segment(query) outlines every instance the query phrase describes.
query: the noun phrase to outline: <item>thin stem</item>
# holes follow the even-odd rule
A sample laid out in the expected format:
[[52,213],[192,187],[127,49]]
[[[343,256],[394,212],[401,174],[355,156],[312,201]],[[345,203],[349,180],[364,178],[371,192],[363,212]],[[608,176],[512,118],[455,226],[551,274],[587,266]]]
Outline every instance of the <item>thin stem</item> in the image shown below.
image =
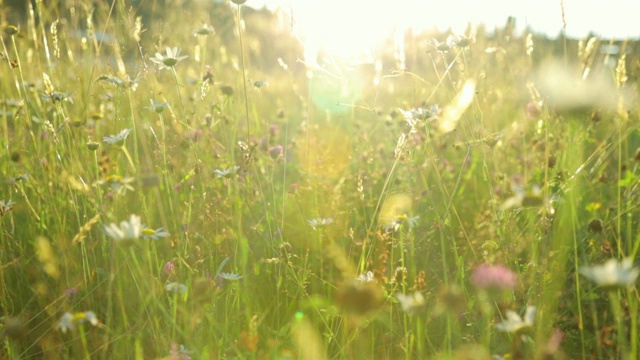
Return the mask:
[[627,291],[627,300],[629,304],[630,322],[630,340],[629,359],[638,358],[638,305],[637,290]]
[[[116,275],[117,264],[116,263],[116,251],[115,244],[111,243],[110,247],[109,266],[107,289],[105,321],[106,324],[111,324],[111,320],[113,319],[113,297],[115,296],[113,288],[114,288],[114,282]],[[110,335],[110,331],[105,331],[103,341],[103,354],[105,357],[108,352],[110,341],[111,343]]]
[[136,124],[134,107],[133,100],[133,94],[131,88],[129,88],[128,91],[129,104],[130,108],[131,116],[131,120],[133,132],[134,144],[134,154],[136,159],[139,159],[138,144],[138,137]]
[[88,344],[84,327],[84,325],[80,323],[79,328],[80,336],[83,348],[85,359],[90,359],[91,357],[89,350]]
[[243,85],[245,108],[245,112],[247,124],[247,142],[250,142],[251,137],[250,130],[249,113],[249,109],[247,91],[247,84],[245,68],[245,62],[244,47],[243,34],[241,24],[241,5],[237,5],[237,24],[240,42],[241,62],[243,81]]
[[179,99],[180,101],[182,116],[182,121],[184,124],[188,124],[185,109],[181,95],[179,82],[177,76],[177,74],[174,67],[171,67],[171,71],[173,75],[175,81]]
[[628,349],[624,320],[624,315],[621,308],[620,303],[620,295],[617,289],[608,291],[608,295],[613,314],[615,318],[618,342],[618,358],[627,358],[625,355]]
[[131,157],[130,153],[128,151],[125,146],[122,146],[121,148],[127,159],[129,163],[129,164],[133,170],[134,172],[135,170],[135,165],[132,158]]
[[171,339],[175,339],[175,335],[177,328],[177,310],[179,298],[178,296],[178,292],[176,291],[173,295],[172,307],[172,311],[171,316],[172,316],[171,323]]

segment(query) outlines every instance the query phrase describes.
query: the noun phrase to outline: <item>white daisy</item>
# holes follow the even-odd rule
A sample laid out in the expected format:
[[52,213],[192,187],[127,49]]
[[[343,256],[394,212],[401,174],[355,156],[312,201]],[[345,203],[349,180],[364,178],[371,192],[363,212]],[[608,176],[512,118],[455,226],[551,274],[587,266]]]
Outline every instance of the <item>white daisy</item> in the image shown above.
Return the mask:
[[407,295],[402,293],[396,293],[396,297],[401,306],[403,311],[408,314],[412,314],[416,313],[422,309],[425,305],[425,301],[424,297],[421,292],[417,291],[412,294]]
[[103,137],[103,141],[109,144],[117,144],[123,142],[128,136],[131,131],[131,129],[123,129],[119,134],[113,135]]
[[235,174],[240,167],[238,166],[233,166],[229,168],[222,170],[223,169],[218,169],[214,170],[215,175],[216,173],[217,178],[221,178],[226,177],[230,175]]
[[521,317],[516,313],[510,310],[506,312],[506,319],[500,323],[495,325],[498,330],[511,333],[518,334],[533,327],[534,322],[537,309],[535,306],[527,306],[525,313],[524,318]]
[[308,225],[310,225],[315,231],[317,228],[318,227],[330,224],[334,221],[333,220],[332,218],[316,218],[307,221]]
[[68,331],[74,331],[76,324],[83,324],[85,321],[96,327],[99,323],[98,319],[96,315],[93,311],[86,311],[84,312],[78,312],[73,314],[68,312],[63,315],[56,325],[56,328],[64,333]]
[[142,237],[146,240],[157,240],[160,238],[165,238],[169,236],[169,233],[167,232],[161,227],[154,230],[154,229],[148,227],[144,227],[142,230]]
[[179,283],[175,282],[171,282],[166,284],[165,289],[166,291],[170,292],[183,294],[186,293],[187,289],[186,285]]
[[160,53],[156,53],[155,57],[150,58],[151,61],[157,64],[160,70],[165,69],[171,69],[177,65],[181,61],[189,57],[186,55],[180,56],[181,49],[174,47],[175,48],[166,47],[166,56]]
[[591,280],[598,286],[606,288],[623,288],[632,286],[640,273],[640,269],[633,267],[633,260],[630,258],[626,258],[619,262],[615,259],[611,259],[601,265],[582,267],[579,270],[581,274]]
[[123,221],[118,225],[114,223],[104,226],[104,230],[110,238],[111,237],[115,242],[126,240],[134,240],[140,238],[142,231],[142,226],[141,221],[139,216],[135,215],[131,215],[129,221]]

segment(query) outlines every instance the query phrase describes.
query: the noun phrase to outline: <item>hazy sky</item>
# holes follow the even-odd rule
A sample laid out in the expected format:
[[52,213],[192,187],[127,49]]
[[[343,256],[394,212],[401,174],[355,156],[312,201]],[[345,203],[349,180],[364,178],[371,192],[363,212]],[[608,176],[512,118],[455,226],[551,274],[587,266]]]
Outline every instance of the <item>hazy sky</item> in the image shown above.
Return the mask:
[[[483,23],[488,30],[504,26],[508,17],[513,16],[516,20],[516,31],[522,32],[527,27],[551,37],[557,36],[563,28],[561,0],[346,0],[247,0],[245,5],[260,8],[266,6],[272,9],[280,7],[288,14],[293,13],[295,34],[304,42],[306,50],[313,51],[321,48],[340,55],[353,56],[369,52],[390,36],[401,36],[408,27],[418,31],[435,29],[444,30],[451,28],[457,35],[463,35],[469,23]],[[564,0],[567,37],[585,39],[590,31],[604,38],[627,39],[640,39],[640,0]]]
[[[286,9],[293,9],[298,24],[303,28],[313,28],[312,32],[319,32],[322,27],[357,28],[376,33],[380,29],[390,29],[399,24],[417,29],[445,28],[450,27],[461,32],[469,21],[476,23],[483,22],[491,29],[495,26],[502,26],[509,15],[517,18],[517,26],[521,31],[527,24],[537,31],[556,37],[562,27],[562,18],[560,0],[359,0],[248,0],[246,5],[261,7],[264,3],[271,7],[282,6]],[[603,37],[628,38],[640,38],[640,0],[564,0],[567,36],[584,38],[591,30]]]

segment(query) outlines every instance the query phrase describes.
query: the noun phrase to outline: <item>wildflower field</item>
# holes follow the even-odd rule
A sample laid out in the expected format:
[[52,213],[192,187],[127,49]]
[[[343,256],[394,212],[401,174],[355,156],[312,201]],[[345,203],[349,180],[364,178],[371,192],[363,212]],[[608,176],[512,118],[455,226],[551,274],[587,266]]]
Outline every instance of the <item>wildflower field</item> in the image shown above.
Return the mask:
[[291,29],[296,14],[255,10],[237,1],[33,1],[20,11],[1,3],[2,47],[0,51],[0,293],[0,359],[639,359],[638,291],[640,224],[639,42],[629,40],[545,38],[509,23],[497,30],[471,25],[465,34],[405,32],[386,40],[366,58],[355,59],[326,51],[313,52]]

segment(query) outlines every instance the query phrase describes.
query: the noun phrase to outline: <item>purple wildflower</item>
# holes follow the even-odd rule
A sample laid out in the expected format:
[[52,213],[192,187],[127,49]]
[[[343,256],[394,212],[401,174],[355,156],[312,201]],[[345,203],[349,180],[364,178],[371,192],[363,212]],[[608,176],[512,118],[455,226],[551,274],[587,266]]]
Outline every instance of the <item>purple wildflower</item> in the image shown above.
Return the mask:
[[269,154],[272,159],[276,159],[280,157],[281,156],[283,152],[283,148],[282,145],[276,145],[278,146],[271,147],[269,150]]
[[510,269],[503,265],[490,265],[484,264],[475,268],[471,276],[471,282],[475,287],[479,289],[499,291],[504,290],[510,290],[514,289],[517,283],[517,277]]
[[163,272],[168,275],[170,275],[174,273],[176,267],[174,263],[170,261],[168,261],[163,267]]

